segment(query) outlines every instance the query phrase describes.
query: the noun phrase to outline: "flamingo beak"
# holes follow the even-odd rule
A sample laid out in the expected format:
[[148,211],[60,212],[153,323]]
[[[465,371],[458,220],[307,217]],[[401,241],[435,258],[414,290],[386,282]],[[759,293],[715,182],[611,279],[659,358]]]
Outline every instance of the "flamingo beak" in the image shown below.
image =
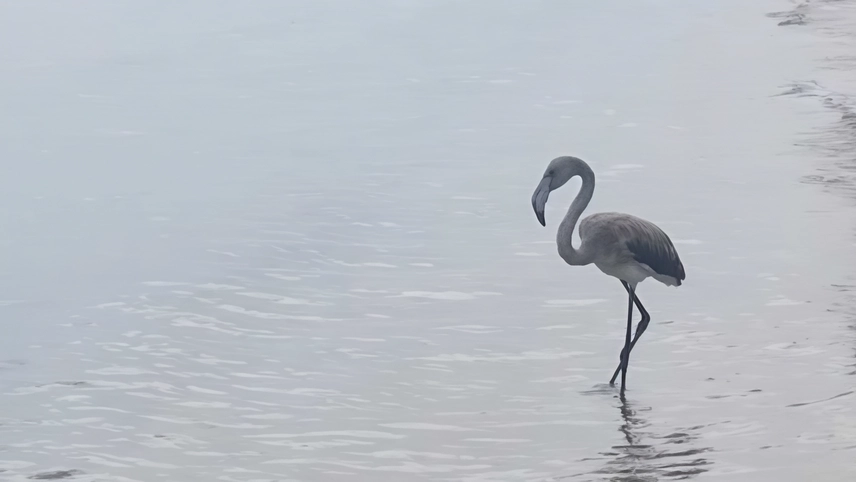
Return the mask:
[[543,226],[546,226],[545,219],[545,206],[549,196],[552,178],[549,176],[545,176],[541,181],[532,196],[532,205],[539,223]]

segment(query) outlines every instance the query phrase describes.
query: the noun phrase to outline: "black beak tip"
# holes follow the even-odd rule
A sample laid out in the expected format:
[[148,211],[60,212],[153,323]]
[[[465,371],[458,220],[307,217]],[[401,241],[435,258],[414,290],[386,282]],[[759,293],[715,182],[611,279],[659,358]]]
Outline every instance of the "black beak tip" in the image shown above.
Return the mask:
[[546,227],[545,219],[543,214],[538,214],[537,217],[540,224],[544,227]]

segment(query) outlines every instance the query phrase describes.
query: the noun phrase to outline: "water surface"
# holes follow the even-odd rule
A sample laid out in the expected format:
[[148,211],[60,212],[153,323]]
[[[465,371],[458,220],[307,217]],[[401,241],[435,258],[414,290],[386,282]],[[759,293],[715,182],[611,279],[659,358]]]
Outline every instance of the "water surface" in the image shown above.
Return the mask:
[[[462,481],[609,480],[840,481],[856,476],[853,267],[856,263],[852,190],[853,130],[846,18],[855,18],[848,2],[821,2],[793,13],[793,5],[780,1],[695,3],[441,2],[181,2],[155,8],[137,3],[92,1],[85,6],[30,2],[5,5],[0,21],[0,59],[3,257],[0,354],[0,475],[6,480],[458,480]],[[579,185],[574,181],[549,199],[546,230],[537,224],[528,200],[549,159],[564,153],[588,159],[599,180],[590,211],[624,210],[656,222],[672,236],[687,269],[687,281],[677,290],[646,282],[638,291],[654,320],[634,353],[626,401],[605,384],[617,362],[624,326],[624,290],[594,267],[568,268],[555,253],[555,228]]]

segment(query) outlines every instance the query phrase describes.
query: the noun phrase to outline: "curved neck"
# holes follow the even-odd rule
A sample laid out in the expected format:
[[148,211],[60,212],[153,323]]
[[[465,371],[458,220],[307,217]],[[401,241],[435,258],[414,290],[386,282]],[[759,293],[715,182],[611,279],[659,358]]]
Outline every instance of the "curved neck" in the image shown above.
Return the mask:
[[592,262],[586,251],[586,245],[581,245],[579,250],[574,248],[572,242],[572,237],[577,223],[581,215],[589,203],[593,195],[595,184],[595,179],[593,171],[587,166],[583,164],[579,174],[582,181],[582,185],[579,192],[573,201],[567,213],[559,226],[557,234],[557,243],[560,256],[570,265],[585,265]]

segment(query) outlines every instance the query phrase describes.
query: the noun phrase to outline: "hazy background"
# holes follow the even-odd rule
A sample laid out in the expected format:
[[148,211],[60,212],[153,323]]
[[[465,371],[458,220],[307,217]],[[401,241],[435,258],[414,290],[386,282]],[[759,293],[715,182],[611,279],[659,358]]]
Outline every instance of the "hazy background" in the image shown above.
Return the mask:
[[[4,2],[0,9],[0,237],[3,243],[0,310],[0,479],[281,481],[288,480],[665,480],[696,477],[732,481],[841,481],[856,476],[854,285],[853,95],[853,2],[821,1],[797,8],[785,1],[648,2],[396,1],[364,1]],[[606,386],[622,343],[626,301],[619,283],[592,267],[570,268],[555,253],[554,232],[579,183],[551,195],[545,230],[536,221],[528,200],[550,158],[567,154],[585,158],[597,173],[597,190],[587,213],[617,209],[655,221],[671,235],[686,266],[687,281],[677,290],[646,282],[639,290],[653,323],[634,353],[626,404]]]

